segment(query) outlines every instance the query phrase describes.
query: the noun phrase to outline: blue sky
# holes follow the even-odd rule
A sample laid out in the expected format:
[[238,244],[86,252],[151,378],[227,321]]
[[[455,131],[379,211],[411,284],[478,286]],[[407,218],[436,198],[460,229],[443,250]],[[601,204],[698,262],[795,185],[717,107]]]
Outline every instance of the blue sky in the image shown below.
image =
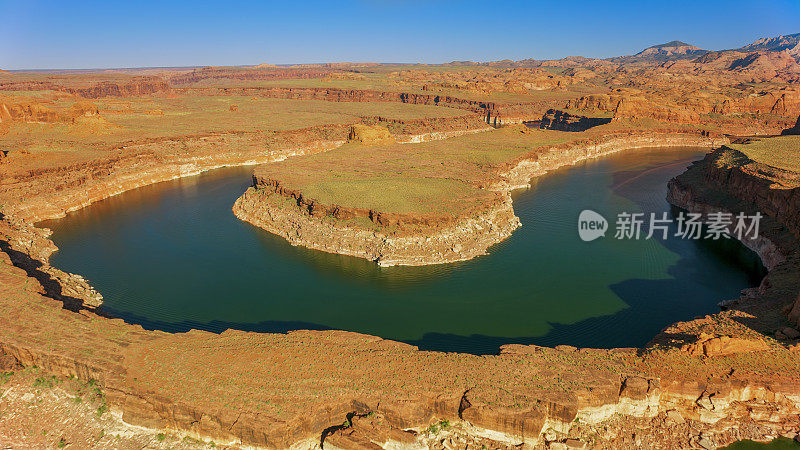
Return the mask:
[[525,1],[386,0],[245,2],[161,1],[77,1],[0,0],[0,15],[3,31],[0,40],[0,69],[227,65],[353,61],[442,63],[455,60],[550,59],[573,55],[608,57],[634,53],[648,46],[677,39],[710,49],[735,48],[761,37],[800,32],[800,0],[616,1],[565,0]]

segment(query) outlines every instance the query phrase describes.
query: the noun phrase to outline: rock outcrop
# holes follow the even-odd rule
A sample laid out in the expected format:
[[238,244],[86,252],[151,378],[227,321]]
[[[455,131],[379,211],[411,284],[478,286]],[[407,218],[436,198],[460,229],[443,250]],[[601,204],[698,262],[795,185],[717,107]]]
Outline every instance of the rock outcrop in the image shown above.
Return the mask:
[[541,118],[540,125],[540,129],[549,129],[563,131],[574,131],[572,132],[584,131],[592,127],[605,124],[611,122],[611,118],[588,117],[584,116],[571,114],[560,110],[551,109]]
[[322,78],[338,70],[320,66],[305,68],[283,68],[265,64],[251,67],[205,67],[193,70],[191,72],[178,74],[170,78],[169,82],[174,85],[184,85],[196,83],[205,80],[269,80]]
[[396,102],[412,104],[449,107],[468,110],[482,115],[486,123],[499,126],[502,122],[498,105],[493,102],[489,102],[436,94],[425,94],[391,91],[364,90],[331,88],[301,88],[279,87],[246,87],[244,88],[191,88],[191,92],[202,93],[223,93],[228,95],[255,96],[274,98],[293,99],[320,100],[335,102]]
[[691,344],[684,345],[681,349],[691,355],[712,357],[767,350],[769,347],[763,340],[739,338],[730,336],[717,336],[704,333],[699,336],[697,341]]
[[682,108],[677,105],[659,104],[642,96],[597,94],[597,95],[586,96],[576,100],[567,102],[566,108],[583,111],[589,111],[594,110],[613,113],[614,119],[625,118],[648,118],[666,122],[685,123],[698,123],[700,117],[698,113],[686,108]]
[[800,135],[800,118],[799,116],[797,122],[794,126],[794,127],[783,130],[782,135]]
[[86,101],[79,101],[74,103],[68,108],[55,108],[41,102],[17,96],[0,96],[0,124],[14,121],[18,122],[37,123],[75,123],[79,118],[96,116],[100,113],[99,108],[96,104]]
[[387,127],[379,125],[372,125],[356,124],[351,127],[348,137],[348,141],[355,142],[366,145],[387,145],[395,143],[396,140]]
[[760,221],[758,238],[747,237],[741,242],[757,253],[771,273],[754,295],[746,295],[730,304],[739,309],[765,308],[764,304],[785,314],[790,322],[778,327],[782,340],[789,337],[781,331],[790,323],[795,326],[800,326],[800,302],[797,294],[800,290],[800,264],[797,259],[798,243],[800,234],[800,174],[777,168],[753,161],[737,150],[723,147],[711,153],[702,161],[696,163],[685,173],[670,181],[667,200],[676,206],[707,215],[714,212],[744,213],[751,214],[758,212],[766,215]]
[[[510,197],[499,195],[495,205],[471,217],[458,217],[399,214],[359,208],[350,208],[333,205],[323,205],[298,193],[282,189],[277,181],[255,178],[255,187],[250,188],[234,204],[233,211],[237,217],[284,238],[293,244],[328,252],[364,258],[383,266],[402,265],[424,265],[467,260],[484,254],[490,246],[507,238],[520,224],[519,219],[514,215]],[[349,225],[347,221],[356,218],[364,218],[375,224],[377,228]],[[283,199],[287,196],[292,199],[288,204]],[[332,216],[336,221],[325,220]]]
[[0,82],[0,91],[43,91],[48,90],[73,94],[85,98],[93,99],[105,97],[121,97],[147,95],[162,92],[168,92],[170,88],[169,84],[162,78],[154,76],[132,76],[113,81],[103,81],[92,83],[83,80],[76,85],[53,80],[19,80],[13,79],[8,81]]

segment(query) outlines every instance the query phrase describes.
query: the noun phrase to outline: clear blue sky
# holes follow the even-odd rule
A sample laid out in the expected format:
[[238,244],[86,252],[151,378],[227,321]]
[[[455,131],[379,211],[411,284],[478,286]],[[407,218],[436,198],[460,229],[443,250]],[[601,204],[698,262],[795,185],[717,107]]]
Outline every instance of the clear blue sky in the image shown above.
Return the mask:
[[608,57],[634,53],[647,46],[678,39],[709,49],[735,48],[761,37],[800,32],[800,0],[591,1],[585,0],[512,1],[386,0],[245,2],[161,1],[78,1],[0,0],[2,35],[0,39],[0,69],[47,68],[81,68],[289,63],[350,61],[442,63],[455,60],[550,59],[573,55]]

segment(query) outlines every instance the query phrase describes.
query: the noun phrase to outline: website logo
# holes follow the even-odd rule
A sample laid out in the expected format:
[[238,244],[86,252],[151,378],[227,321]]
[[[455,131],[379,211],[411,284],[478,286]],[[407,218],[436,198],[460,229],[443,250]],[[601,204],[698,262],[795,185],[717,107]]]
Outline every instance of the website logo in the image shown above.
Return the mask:
[[586,242],[592,241],[600,237],[604,237],[608,229],[608,222],[603,216],[596,212],[591,210],[583,210],[580,214],[578,220],[578,229],[580,238]]

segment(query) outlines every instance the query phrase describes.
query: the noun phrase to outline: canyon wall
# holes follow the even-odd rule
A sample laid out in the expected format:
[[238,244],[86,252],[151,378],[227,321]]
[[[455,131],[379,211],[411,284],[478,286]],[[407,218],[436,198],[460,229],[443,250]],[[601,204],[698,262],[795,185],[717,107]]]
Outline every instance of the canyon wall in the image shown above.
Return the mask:
[[39,123],[73,123],[84,117],[93,117],[99,115],[99,109],[96,104],[86,101],[79,101],[74,103],[68,108],[56,109],[52,109],[41,103],[36,101],[17,96],[12,96],[8,97],[0,96],[0,124],[16,121],[16,122]]
[[15,184],[6,188],[9,192],[4,193],[8,202],[3,209],[6,214],[28,222],[33,222],[62,217],[67,213],[128,190],[159,182],[197,174],[209,170],[222,167],[260,164],[284,159],[291,156],[315,153],[335,148],[345,142],[349,126],[331,126],[280,132],[264,132],[253,135],[233,134],[213,135],[182,139],[162,139],[129,145],[120,149],[120,154],[101,161],[91,161],[67,167],[57,167],[15,174],[17,178],[37,180],[38,191],[32,191],[33,187],[26,184],[18,188],[26,191],[17,193]]
[[[268,132],[256,137],[239,135],[215,136],[138,144],[125,148],[122,155],[105,160],[43,170],[15,175],[30,182],[4,185],[4,196],[9,202],[3,205],[2,215],[6,229],[6,239],[0,241],[0,248],[11,256],[14,264],[24,269],[43,285],[48,295],[61,301],[70,309],[95,308],[102,304],[102,296],[79,275],[68,273],[51,266],[48,258],[58,249],[49,238],[50,230],[32,227],[32,223],[47,219],[58,218],[96,202],[135,188],[196,174],[221,167],[260,164],[284,159],[291,156],[309,154],[333,149],[345,142],[347,127],[342,126],[326,129],[294,130],[276,134]],[[158,147],[158,153],[151,151],[152,147]],[[219,151],[226,146],[230,146],[228,151]]]
[[[686,356],[714,373],[707,378],[675,368],[662,355],[629,349],[577,349],[573,347],[504,346],[498,356],[481,356],[422,352],[411,346],[361,334],[338,331],[298,331],[285,334],[250,333],[230,330],[220,334],[195,331],[174,334],[152,331],[84,311],[80,315],[61,308],[61,303],[41,296],[20,269],[10,266],[6,254],[0,253],[1,292],[25,295],[24,301],[0,302],[0,352],[26,367],[36,366],[47,373],[96,381],[106,395],[111,412],[131,424],[233,445],[285,448],[295,445],[350,448],[357,445],[441,447],[440,441],[472,443],[494,448],[572,445],[577,446],[668,448],[724,445],[741,438],[763,439],[800,432],[800,382],[774,374],[764,378],[741,370],[735,356],[710,357]],[[791,352],[767,345],[762,352],[772,358],[795,358]],[[446,432],[431,434],[430,424],[450,423]],[[221,398],[239,398],[231,407]]]
[[73,86],[69,84],[63,84],[57,81],[12,80],[0,82],[0,91],[45,91],[49,90],[73,94],[85,98],[93,99],[111,96],[115,97],[138,96],[162,92],[168,92],[170,88],[169,84],[162,78],[154,76],[135,76],[125,80],[115,81],[103,81],[87,85]]
[[[678,93],[670,93],[654,95],[636,91],[625,93],[587,95],[567,102],[565,107],[572,110],[592,112],[600,111],[613,114],[613,119],[628,118],[640,119],[647,118],[665,122],[695,124],[706,124],[729,127],[731,132],[746,135],[749,127],[756,126],[751,130],[763,134],[787,122],[786,117],[794,117],[800,113],[800,90],[793,88],[785,88],[778,91],[740,97],[712,96],[698,98],[690,95],[685,96]],[[736,115],[749,115],[749,121],[736,119]]]
[[169,79],[170,83],[177,85],[196,83],[206,80],[239,80],[243,81],[256,80],[308,79],[324,77],[333,73],[341,73],[341,71],[328,67],[300,68],[289,68],[254,66],[256,67],[208,67],[192,70],[191,72],[180,74],[173,76]]
[[[758,212],[766,214],[760,221],[758,238],[743,238],[742,243],[757,253],[764,264],[771,272],[754,298],[740,299],[732,304],[760,302],[765,303],[765,298],[774,297],[774,309],[782,311],[793,326],[800,327],[800,264],[797,258],[800,224],[800,174],[766,165],[752,160],[740,151],[722,147],[698,162],[684,174],[670,181],[669,186],[668,201],[676,206],[698,213],[728,212],[735,215],[742,211],[750,215]],[[772,273],[784,274],[781,278],[776,278]]]
[[730,141],[724,137],[714,137],[699,133],[661,132],[632,132],[628,133],[610,134],[600,138],[583,140],[551,146],[540,150],[533,157],[523,157],[506,168],[499,173],[499,179],[491,185],[491,189],[498,190],[510,190],[530,187],[530,180],[534,177],[542,175],[549,171],[585,160],[612,154],[617,152],[640,148],[671,147],[695,147],[712,148]]
[[328,88],[255,87],[244,87],[240,88],[188,88],[179,92],[205,93],[209,95],[228,95],[259,96],[272,98],[318,100],[337,102],[396,102],[423,105],[443,106],[468,110],[481,114],[484,118],[485,122],[498,127],[502,122],[499,106],[493,102],[466,99],[436,94],[424,94],[393,91],[386,91]]

